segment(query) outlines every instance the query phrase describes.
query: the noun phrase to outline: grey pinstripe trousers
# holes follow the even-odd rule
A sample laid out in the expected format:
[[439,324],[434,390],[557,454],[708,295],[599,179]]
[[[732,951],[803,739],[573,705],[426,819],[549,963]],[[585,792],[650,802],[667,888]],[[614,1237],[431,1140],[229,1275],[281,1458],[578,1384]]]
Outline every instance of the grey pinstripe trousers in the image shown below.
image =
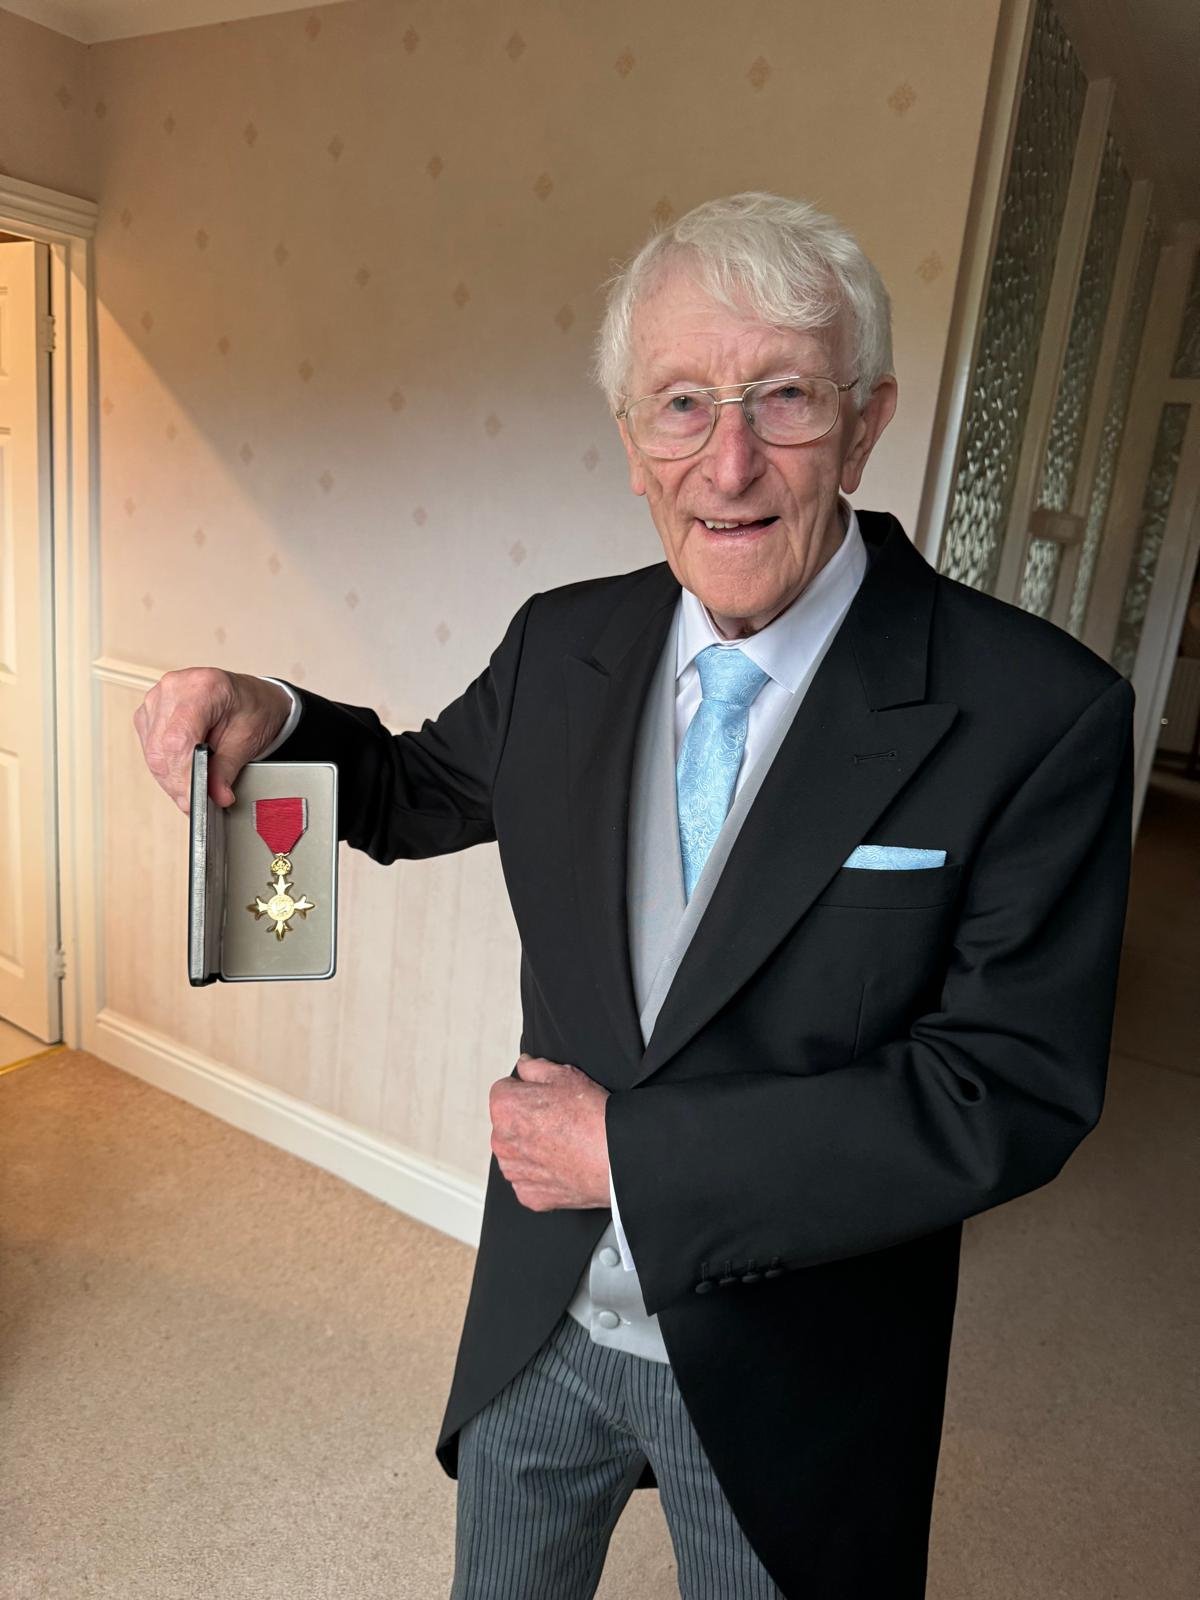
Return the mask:
[[674,1551],[683,1600],[783,1600],[736,1521],[693,1428],[668,1365],[596,1344],[570,1316],[565,1316],[540,1351],[494,1400],[466,1424],[460,1435],[456,1555],[451,1600],[590,1600],[597,1588],[612,1531],[647,1459],[654,1469]]

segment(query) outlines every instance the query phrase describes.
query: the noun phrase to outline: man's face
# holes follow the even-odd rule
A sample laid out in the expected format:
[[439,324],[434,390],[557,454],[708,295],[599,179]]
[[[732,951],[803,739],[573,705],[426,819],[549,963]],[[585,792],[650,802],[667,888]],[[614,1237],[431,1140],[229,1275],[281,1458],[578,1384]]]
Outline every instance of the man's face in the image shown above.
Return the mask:
[[[644,457],[620,422],[634,493],[645,495],[672,573],[707,606],[725,637],[745,637],[761,628],[795,599],[833,554],[844,536],[837,510],[838,493],[857,489],[870,449],[895,409],[896,380],[883,378],[860,413],[844,391],[836,427],[821,440],[798,446],[767,445],[752,432],[738,406],[720,406],[714,432],[701,452],[676,462]],[[721,307],[678,266],[666,269],[637,305],[632,326],[632,363],[627,386],[631,398],[674,387],[738,386],[758,379],[796,374],[831,376],[842,382],[855,378],[840,321],[832,327],[802,332],[782,329]],[[745,531],[709,531],[705,522],[739,523]]]

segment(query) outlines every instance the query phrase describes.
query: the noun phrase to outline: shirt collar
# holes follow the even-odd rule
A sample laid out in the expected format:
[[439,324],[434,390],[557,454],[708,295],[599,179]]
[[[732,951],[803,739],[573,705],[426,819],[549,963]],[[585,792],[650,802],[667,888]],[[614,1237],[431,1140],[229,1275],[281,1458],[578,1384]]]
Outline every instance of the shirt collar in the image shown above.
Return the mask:
[[682,610],[677,635],[676,680],[702,650],[714,644],[737,648],[790,693],[795,693],[831,632],[840,623],[868,567],[868,558],[853,506],[840,496],[838,504],[846,524],[843,539],[837,550],[808,586],[768,625],[747,639],[725,640],[717,629],[706,606],[690,590],[682,589]]

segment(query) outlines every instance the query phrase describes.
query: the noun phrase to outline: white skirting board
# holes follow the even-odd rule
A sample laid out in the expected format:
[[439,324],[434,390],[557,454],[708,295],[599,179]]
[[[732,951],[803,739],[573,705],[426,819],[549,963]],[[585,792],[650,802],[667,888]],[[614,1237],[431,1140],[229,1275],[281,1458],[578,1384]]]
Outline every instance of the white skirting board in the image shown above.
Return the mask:
[[108,1008],[97,1015],[84,1046],[109,1063],[261,1139],[339,1177],[415,1219],[472,1246],[478,1245],[483,1206],[483,1186],[452,1170],[228,1068]]

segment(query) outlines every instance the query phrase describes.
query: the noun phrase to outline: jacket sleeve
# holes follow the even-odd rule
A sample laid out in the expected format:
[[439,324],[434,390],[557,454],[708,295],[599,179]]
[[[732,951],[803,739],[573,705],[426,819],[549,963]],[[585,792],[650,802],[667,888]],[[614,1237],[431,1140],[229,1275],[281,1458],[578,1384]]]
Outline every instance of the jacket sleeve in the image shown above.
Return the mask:
[[293,734],[271,752],[270,760],[325,760],[338,767],[338,837],[382,863],[449,853],[495,839],[491,805],[493,782],[505,741],[533,596],[520,608],[482,673],[435,720],[426,719],[419,730],[392,735],[371,709],[332,701],[279,679],[301,702],[301,716]]
[[1125,679],[1115,679],[1078,715],[994,819],[972,861],[937,1008],[915,1018],[907,1032],[840,1068],[809,1076],[762,1072],[750,1058],[718,1076],[673,1083],[648,1083],[611,1094],[606,1109],[608,1147],[624,1225],[651,1313],[714,1279],[798,1268],[885,1248],[958,1222],[1050,1181],[1099,1118],[1103,1101],[1130,862],[1133,693]]

